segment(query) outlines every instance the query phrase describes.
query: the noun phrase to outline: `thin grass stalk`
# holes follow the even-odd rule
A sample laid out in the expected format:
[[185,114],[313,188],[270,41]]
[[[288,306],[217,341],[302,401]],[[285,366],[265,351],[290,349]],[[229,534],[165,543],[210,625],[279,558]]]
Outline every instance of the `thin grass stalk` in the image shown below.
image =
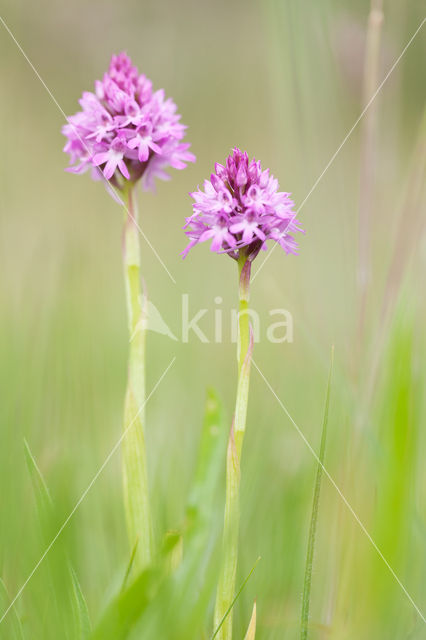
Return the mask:
[[128,378],[125,402],[124,421],[124,428],[126,435],[123,440],[122,461],[125,511],[130,545],[132,551],[137,543],[134,560],[134,569],[138,573],[151,563],[153,552],[153,540],[148,485],[145,441],[144,436],[145,414],[145,337],[146,330],[145,315],[145,297],[141,289],[140,268],[140,247],[138,226],[138,214],[132,184],[125,189],[124,196],[127,207],[124,230],[123,245],[123,258],[130,342],[128,368]]
[[251,335],[249,319],[249,288],[251,263],[244,255],[238,261],[239,293],[238,339],[237,348],[238,372],[238,381],[235,413],[228,444],[226,472],[226,494],[223,541],[223,557],[218,586],[214,616],[214,629],[221,625],[216,637],[220,640],[232,640],[232,605],[234,598],[238,553],[239,526],[240,514],[240,465],[243,441],[245,430],[248,399],[250,366],[253,343]]
[[[368,291],[371,275],[371,250],[370,246],[371,230],[371,220],[374,202],[374,194],[376,137],[378,100],[375,99],[363,117],[361,133],[361,164],[360,187],[359,220],[359,246],[358,269],[359,305],[359,341],[362,342],[364,333]],[[365,61],[364,65],[363,104],[367,104],[377,88],[380,58],[380,48],[383,17],[383,0],[371,0],[371,4],[368,22]]]
[[332,348],[331,355],[331,361],[328,380],[322,430],[320,449],[315,484],[309,533],[303,592],[301,619],[301,640],[307,640],[308,636],[309,619],[311,584],[317,526],[321,485],[326,443],[329,406],[330,392],[334,353],[334,348]]

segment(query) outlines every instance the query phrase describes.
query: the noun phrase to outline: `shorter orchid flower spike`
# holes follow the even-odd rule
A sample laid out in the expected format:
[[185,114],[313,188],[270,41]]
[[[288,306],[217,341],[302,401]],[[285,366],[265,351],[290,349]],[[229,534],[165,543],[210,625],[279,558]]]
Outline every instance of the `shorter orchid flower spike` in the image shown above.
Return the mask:
[[200,243],[211,239],[211,251],[218,253],[226,253],[237,260],[242,252],[252,261],[261,250],[267,250],[267,240],[273,240],[279,243],[287,254],[297,254],[298,245],[291,234],[297,232],[303,232],[297,219],[293,201],[288,193],[278,191],[278,182],[268,169],[262,170],[260,162],[255,160],[249,161],[248,154],[235,147],[233,152],[227,159],[225,165],[216,164],[214,174],[204,182],[204,188],[190,194],[194,201],[192,215],[186,219],[185,232],[190,239],[189,244],[182,253],[185,258],[190,249]]

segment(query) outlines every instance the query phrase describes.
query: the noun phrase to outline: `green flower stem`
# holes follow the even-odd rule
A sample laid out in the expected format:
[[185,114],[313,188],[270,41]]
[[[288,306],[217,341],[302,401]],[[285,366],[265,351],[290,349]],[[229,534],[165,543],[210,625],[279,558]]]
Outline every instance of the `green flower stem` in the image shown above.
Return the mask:
[[[238,261],[239,289],[239,316],[237,357],[238,361],[238,382],[235,412],[228,445],[226,471],[226,494],[223,543],[223,558],[217,592],[214,619],[214,627],[221,626],[217,634],[218,640],[232,640],[232,610],[230,610],[234,598],[238,553],[239,523],[240,515],[239,495],[240,483],[240,464],[246,421],[252,344],[248,311],[250,271],[251,263],[244,255]],[[226,614],[226,619],[222,622]]]
[[251,356],[250,323],[249,318],[249,288],[250,282],[251,262],[243,255],[238,262],[239,290],[238,341],[237,348],[238,370],[238,382],[235,415],[235,442],[238,458],[240,458],[241,454],[244,434],[245,430],[249,387],[249,379]]
[[122,451],[124,496],[125,510],[130,546],[132,550],[137,544],[134,561],[134,568],[138,573],[151,562],[153,551],[152,527],[150,510],[144,433],[145,417],[145,336],[146,329],[145,316],[145,298],[142,292],[140,276],[140,249],[138,225],[138,214],[133,192],[133,186],[130,185],[123,191],[126,205],[123,245],[123,258],[130,342],[128,368],[128,379],[125,402],[124,421],[125,436]]

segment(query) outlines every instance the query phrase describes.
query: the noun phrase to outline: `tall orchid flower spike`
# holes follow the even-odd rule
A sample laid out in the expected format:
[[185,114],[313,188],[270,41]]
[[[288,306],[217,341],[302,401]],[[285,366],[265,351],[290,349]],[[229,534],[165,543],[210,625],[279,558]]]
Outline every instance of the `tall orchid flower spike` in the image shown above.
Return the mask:
[[210,247],[213,252],[227,254],[237,262],[239,287],[238,342],[237,346],[238,380],[235,412],[228,445],[226,472],[226,497],[223,542],[223,558],[217,592],[214,616],[214,628],[218,629],[217,640],[232,640],[232,605],[234,597],[238,553],[240,465],[248,402],[250,368],[253,346],[253,338],[249,320],[249,297],[251,264],[261,250],[266,250],[268,239],[279,243],[287,254],[297,254],[297,245],[292,234],[302,231],[294,209],[294,203],[289,193],[278,191],[278,181],[255,160],[249,161],[248,155],[235,148],[224,165],[216,164],[214,174],[204,182],[204,189],[190,194],[194,200],[192,216],[187,218],[184,230],[190,241],[183,253],[184,258],[196,244],[211,241]]
[[108,72],[104,74],[103,80],[95,82],[95,92],[84,92],[79,102],[83,110],[68,118],[62,130],[67,139],[64,151],[70,155],[71,166],[67,170],[78,174],[90,170],[94,179],[104,178],[115,188],[124,189],[141,179],[145,188],[152,190],[155,178],[168,179],[165,169],[169,167],[184,169],[188,162],[195,162],[195,156],[189,151],[190,143],[182,142],[186,128],[181,122],[175,103],[170,99],[166,99],[163,89],[154,92],[151,81],[138,71],[125,52],[112,56]]
[[130,342],[128,377],[124,414],[123,465],[124,500],[130,544],[132,549],[136,548],[134,566],[138,572],[152,561],[154,546],[149,498],[144,437],[145,419],[145,364],[146,296],[141,292],[140,269],[139,221],[134,192],[135,185],[141,180],[145,189],[152,189],[155,177],[167,179],[166,167],[184,169],[187,163],[195,161],[194,155],[188,151],[190,144],[182,142],[186,128],[180,121],[176,106],[171,99],[166,99],[163,90],[153,91],[151,81],[139,72],[125,53],[112,56],[109,68],[102,81],[95,82],[95,92],[84,92],[80,101],[82,110],[70,117],[62,130],[67,139],[64,149],[70,156],[71,166],[68,171],[78,174],[90,170],[93,178],[104,181],[109,192],[124,205],[125,215],[123,246],[123,256]]

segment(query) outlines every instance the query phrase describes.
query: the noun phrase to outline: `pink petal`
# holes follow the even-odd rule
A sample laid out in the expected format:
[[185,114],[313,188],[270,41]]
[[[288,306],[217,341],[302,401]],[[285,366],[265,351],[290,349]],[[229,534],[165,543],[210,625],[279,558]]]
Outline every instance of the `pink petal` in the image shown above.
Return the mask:
[[95,154],[95,155],[92,160],[92,162],[94,166],[98,166],[108,161],[109,157],[109,153],[107,152],[103,152],[101,153]]
[[115,159],[111,158],[112,159],[109,159],[103,171],[105,178],[109,180],[112,176],[114,173],[117,166],[117,162]]
[[123,176],[129,180],[130,179],[130,175],[128,171],[127,167],[123,159],[118,162],[118,167],[120,170]]

